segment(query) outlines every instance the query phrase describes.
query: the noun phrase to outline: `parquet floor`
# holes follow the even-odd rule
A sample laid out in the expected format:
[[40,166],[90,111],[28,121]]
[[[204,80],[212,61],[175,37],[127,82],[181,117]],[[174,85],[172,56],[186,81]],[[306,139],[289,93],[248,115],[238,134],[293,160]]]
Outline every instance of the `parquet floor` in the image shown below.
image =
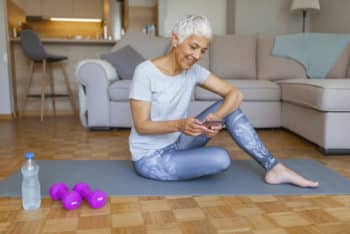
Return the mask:
[[[85,203],[78,209],[73,211],[65,211],[59,203],[52,201],[48,198],[43,199],[41,209],[31,212],[22,211],[21,200],[16,198],[0,198],[0,233],[24,233],[28,234],[41,233],[102,233],[163,233],[167,234],[178,233],[242,233],[270,234],[295,233],[350,233],[350,195],[330,196],[216,196],[110,197],[105,207],[97,210],[90,209]],[[42,123],[36,118],[26,118],[20,121],[0,121],[0,180],[20,168],[23,161],[23,152],[28,151],[35,151],[37,159],[106,160],[114,160],[129,159],[128,142],[129,129],[121,129],[110,131],[89,131],[80,126],[79,121],[71,117],[60,117],[58,118],[48,118]],[[314,158],[344,176],[350,179],[350,155],[346,156],[326,157],[321,154],[314,145],[291,133],[284,130],[258,130],[264,143],[277,158]],[[232,141],[224,130],[209,144],[224,146],[230,153],[233,160],[249,159]]]

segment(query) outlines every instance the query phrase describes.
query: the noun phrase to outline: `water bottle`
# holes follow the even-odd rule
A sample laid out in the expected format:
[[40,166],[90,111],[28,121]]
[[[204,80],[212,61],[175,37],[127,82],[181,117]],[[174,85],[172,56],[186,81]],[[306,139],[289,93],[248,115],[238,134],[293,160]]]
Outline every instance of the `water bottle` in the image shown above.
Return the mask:
[[22,205],[25,210],[33,210],[39,208],[41,204],[41,200],[40,185],[38,177],[39,170],[39,166],[34,160],[34,153],[32,152],[28,152],[24,154],[26,160],[21,169],[22,175]]

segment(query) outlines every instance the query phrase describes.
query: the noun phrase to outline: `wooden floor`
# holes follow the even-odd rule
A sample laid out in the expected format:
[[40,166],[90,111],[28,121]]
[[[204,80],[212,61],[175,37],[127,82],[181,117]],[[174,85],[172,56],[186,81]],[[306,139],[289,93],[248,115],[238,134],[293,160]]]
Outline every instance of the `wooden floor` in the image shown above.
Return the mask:
[[[43,199],[41,209],[31,212],[22,211],[21,200],[13,198],[0,198],[0,233],[24,233],[28,234],[41,233],[130,233],[140,234],[145,233],[200,233],[260,233],[272,234],[293,233],[350,233],[350,195],[330,196],[186,196],[176,197],[172,196],[158,197],[110,197],[105,207],[97,210],[90,209],[85,203],[79,209],[72,211],[65,211],[58,202],[54,202],[47,198]],[[37,159],[80,160],[113,160],[130,159],[130,154],[128,150],[129,129],[121,129],[110,131],[91,132],[81,127],[79,121],[71,117],[61,117],[57,118],[48,118],[42,123],[36,118],[26,118],[20,121],[0,121],[0,180],[21,167],[23,160],[23,153],[27,151],[35,151]],[[259,130],[259,134],[266,145],[277,158],[312,158],[317,160],[346,177],[350,179],[350,155],[346,156],[326,157],[319,152],[316,147],[297,136],[284,130]],[[233,160],[250,159],[230,139],[227,132],[223,131],[209,144],[223,146],[230,152]]]

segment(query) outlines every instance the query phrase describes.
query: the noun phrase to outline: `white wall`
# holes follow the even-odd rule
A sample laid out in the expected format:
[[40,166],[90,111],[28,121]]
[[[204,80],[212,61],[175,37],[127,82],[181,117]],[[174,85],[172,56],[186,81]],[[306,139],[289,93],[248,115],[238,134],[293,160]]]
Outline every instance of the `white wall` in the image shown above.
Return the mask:
[[262,33],[272,33],[276,34],[293,33],[302,32],[302,18],[301,13],[299,14],[292,13],[289,11],[291,0],[236,0],[235,33],[253,33],[257,32]]
[[0,0],[0,114],[12,114],[12,99],[10,81],[9,69],[8,62],[7,39],[7,24],[6,5],[6,1]]
[[158,0],[159,24],[159,34],[162,36],[169,36],[171,28],[179,18],[186,14],[192,14],[203,15],[207,16],[211,24],[214,34],[226,34],[226,0],[168,0]]
[[334,33],[350,33],[350,0],[320,0],[320,11],[316,13],[311,15],[311,32]]

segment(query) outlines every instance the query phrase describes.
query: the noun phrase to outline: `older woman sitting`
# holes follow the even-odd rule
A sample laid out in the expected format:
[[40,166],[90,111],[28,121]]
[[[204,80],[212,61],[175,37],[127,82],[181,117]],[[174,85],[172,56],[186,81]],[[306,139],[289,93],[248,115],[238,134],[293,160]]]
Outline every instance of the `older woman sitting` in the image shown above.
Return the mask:
[[[133,125],[129,139],[130,149],[134,166],[138,174],[145,177],[158,180],[179,180],[192,179],[217,173],[227,169],[231,162],[230,156],[224,148],[215,146],[205,147],[211,138],[218,134],[224,123],[233,140],[266,170],[265,181],[271,184],[290,183],[303,187],[317,187],[318,183],[306,179],[281,164],[265,147],[244,114],[239,108],[243,96],[239,90],[210,72],[196,63],[206,52],[212,36],[211,27],[206,17],[189,15],[182,18],[175,24],[172,33],[172,50],[165,56],[143,62],[137,66],[129,96],[133,119]],[[219,95],[224,99],[213,104],[196,117],[187,117],[187,111],[193,90],[196,84]]]

